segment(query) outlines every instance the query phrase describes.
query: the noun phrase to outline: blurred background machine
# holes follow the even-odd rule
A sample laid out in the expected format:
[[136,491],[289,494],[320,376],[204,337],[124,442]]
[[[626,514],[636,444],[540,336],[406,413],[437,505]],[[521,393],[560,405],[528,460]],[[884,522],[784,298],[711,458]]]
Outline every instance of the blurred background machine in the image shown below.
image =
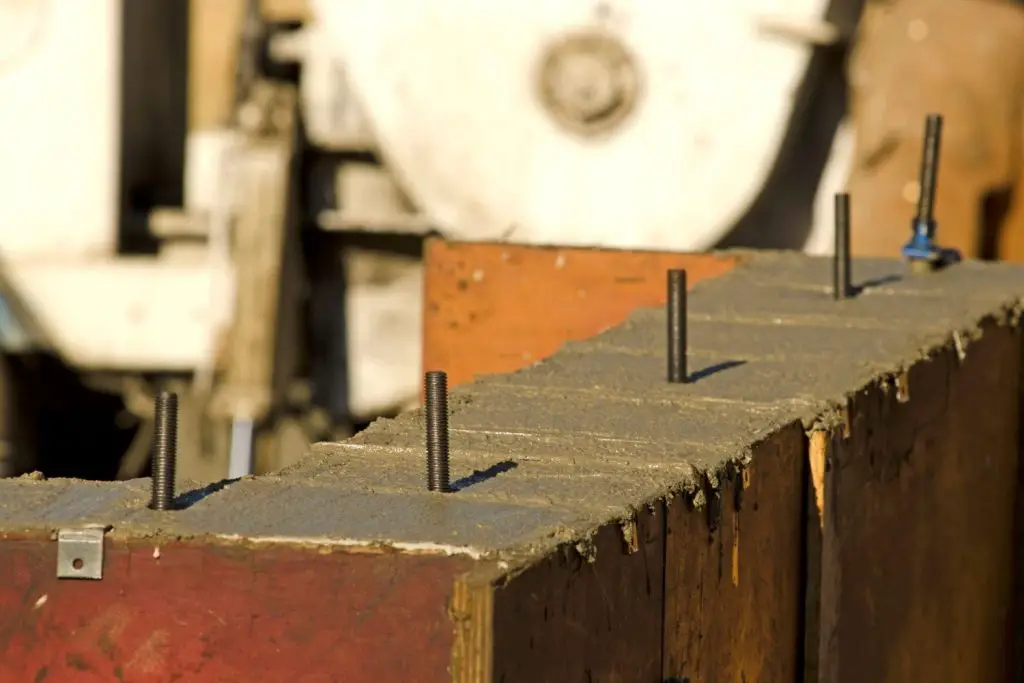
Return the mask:
[[741,246],[829,251],[832,194],[847,185],[853,194],[854,251],[893,255],[905,240],[916,189],[921,120],[934,110],[946,119],[938,212],[944,243],[974,257],[1024,257],[1019,197],[1024,69],[1024,16],[1013,2],[929,0],[759,0],[729,5],[608,0],[436,0],[430,3],[401,0],[0,0],[0,92],[4,153],[0,157],[0,340],[4,353],[0,401],[0,476],[31,471],[102,479],[140,477],[148,468],[153,394],[166,387],[183,397],[179,477],[207,481],[286,466],[310,440],[344,436],[376,416],[394,413],[419,398],[422,307],[422,240],[431,233],[458,240],[685,251]]

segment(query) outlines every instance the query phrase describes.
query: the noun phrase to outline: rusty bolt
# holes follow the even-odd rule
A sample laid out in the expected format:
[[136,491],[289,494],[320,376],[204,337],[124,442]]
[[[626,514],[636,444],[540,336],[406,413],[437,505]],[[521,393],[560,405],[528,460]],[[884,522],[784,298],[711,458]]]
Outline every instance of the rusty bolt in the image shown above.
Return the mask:
[[425,415],[427,466],[427,490],[446,493],[451,491],[449,465],[449,438],[447,376],[444,371],[428,371],[425,376]]
[[849,195],[845,193],[837,193],[835,197],[835,243],[833,267],[833,288],[835,300],[847,299],[852,293],[850,251],[850,218]]
[[161,391],[155,399],[154,420],[154,432],[152,456],[152,490],[150,508],[157,510],[173,510],[174,500],[175,470],[177,449],[178,397],[174,392]]
[[668,338],[668,382],[673,383],[686,383],[688,378],[687,371],[687,295],[686,270],[668,270],[667,316]]

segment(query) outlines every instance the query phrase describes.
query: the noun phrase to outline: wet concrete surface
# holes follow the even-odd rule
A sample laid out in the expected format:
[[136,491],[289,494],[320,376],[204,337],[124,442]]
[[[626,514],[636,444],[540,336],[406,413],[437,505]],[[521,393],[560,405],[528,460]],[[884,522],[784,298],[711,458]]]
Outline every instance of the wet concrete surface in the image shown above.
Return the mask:
[[302,462],[277,474],[232,482],[179,511],[160,513],[147,510],[148,480],[116,483],[0,480],[0,533],[21,533],[90,524],[111,525],[111,533],[135,538],[190,537],[345,545],[389,545],[404,549],[515,557],[547,552],[559,542],[586,538],[601,524],[630,517],[632,511],[722,471],[729,463],[749,458],[752,445],[781,427],[798,421],[808,426],[845,401],[844,397],[880,377],[896,374],[933,349],[955,343],[967,348],[981,321],[1013,322],[1024,291],[1024,268],[968,262],[929,276],[909,275],[898,261],[854,261],[854,280],[877,282],[854,299],[838,302],[831,299],[831,260],[779,253],[755,255],[731,274],[699,284],[690,295],[689,370],[696,380],[683,386],[666,383],[665,312],[657,309],[637,311],[628,322],[589,341],[568,343],[559,355],[517,373],[486,378],[451,392],[452,477],[459,489],[453,494],[426,493],[421,413],[375,423],[349,442],[317,445]]

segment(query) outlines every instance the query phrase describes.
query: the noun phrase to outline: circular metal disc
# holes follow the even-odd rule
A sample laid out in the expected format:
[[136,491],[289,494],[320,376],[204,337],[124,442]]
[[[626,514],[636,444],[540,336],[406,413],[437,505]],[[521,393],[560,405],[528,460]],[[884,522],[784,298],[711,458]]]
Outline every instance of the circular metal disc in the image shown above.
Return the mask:
[[9,67],[12,63],[29,57],[26,53],[32,46],[34,41],[40,39],[45,19],[50,9],[50,0],[0,0],[0,70]]
[[808,47],[767,37],[758,32],[758,18],[773,14],[818,18],[825,9],[823,0],[739,0],[729,3],[610,0],[319,0],[314,3],[352,88],[378,137],[385,159],[416,203],[450,237],[460,239],[697,250],[713,246],[754,199],[774,161],[787,126],[793,97],[809,61]]

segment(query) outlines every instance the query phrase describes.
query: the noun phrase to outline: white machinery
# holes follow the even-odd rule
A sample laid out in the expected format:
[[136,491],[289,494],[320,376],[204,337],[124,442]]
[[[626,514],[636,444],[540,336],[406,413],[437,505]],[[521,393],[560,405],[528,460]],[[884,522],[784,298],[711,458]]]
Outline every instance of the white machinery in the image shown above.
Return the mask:
[[[693,251],[715,247],[745,222],[734,243],[830,252],[833,195],[844,184],[852,156],[852,137],[845,125],[843,72],[812,66],[812,47],[841,45],[852,33],[861,7],[857,1],[827,3],[822,0],[752,0],[725,4],[574,0],[554,2],[511,0],[312,0],[316,21],[271,42],[272,55],[302,64],[301,97],[310,144],[324,148],[374,151],[383,164],[348,163],[338,167],[337,208],[320,216],[320,225],[328,230],[437,231],[452,239]],[[352,405],[369,413],[417,396],[418,381],[419,311],[412,308],[414,265],[405,276],[372,291],[358,285],[347,303],[353,310]],[[399,342],[373,322],[404,331]],[[817,136],[798,133],[805,125],[825,130]],[[382,300],[392,301],[387,316],[375,313]]]
[[[782,37],[770,19],[788,15],[811,26],[828,7],[822,0],[757,0],[720,4],[576,0],[522,2],[517,0],[438,0],[434,2],[313,0],[321,22],[307,30],[303,94],[312,140],[351,139],[371,131],[382,155],[417,207],[446,235],[456,238],[632,248],[656,247],[673,250],[703,250],[717,245],[757,199],[774,167],[794,110],[804,106],[797,94],[812,57],[808,44]],[[360,104],[362,118],[332,116],[336,103]]]
[[[235,122],[228,127],[188,132],[180,172],[184,191],[179,206],[148,206],[141,217],[124,198],[134,179],[151,173],[152,148],[137,143],[132,124],[159,78],[143,78],[129,89],[123,46],[133,29],[124,0],[0,0],[0,130],[4,131],[0,217],[0,342],[9,355],[41,350],[55,354],[91,385],[119,395],[142,426],[122,466],[122,477],[138,472],[149,444],[145,421],[155,387],[171,384],[190,396],[185,418],[200,426],[182,476],[216,480],[227,474],[224,457],[233,443],[233,475],[249,471],[251,443],[261,429],[279,435],[287,407],[311,403],[301,359],[309,354],[298,310],[311,284],[300,259],[299,226],[310,216],[323,234],[421,235],[433,231],[458,239],[701,251],[723,242],[829,250],[829,198],[845,181],[851,146],[838,117],[794,159],[794,137],[837,91],[812,67],[812,45],[841,42],[849,30],[826,23],[823,0],[746,0],[740,3],[675,3],[632,0],[312,0],[313,19],[296,32],[261,32],[253,15],[249,27],[273,60],[302,66],[298,90],[248,74],[241,84]],[[340,385],[348,416],[373,417],[415,400],[418,393],[422,271],[414,259],[392,259],[382,277],[376,261],[354,252],[336,316],[344,317],[347,375]],[[160,243],[156,253],[130,255],[125,248],[125,224],[140,221]],[[303,179],[312,189],[297,193],[302,149],[330,153],[329,173]],[[735,232],[753,216],[764,240]],[[320,207],[310,194],[335,196]]]

